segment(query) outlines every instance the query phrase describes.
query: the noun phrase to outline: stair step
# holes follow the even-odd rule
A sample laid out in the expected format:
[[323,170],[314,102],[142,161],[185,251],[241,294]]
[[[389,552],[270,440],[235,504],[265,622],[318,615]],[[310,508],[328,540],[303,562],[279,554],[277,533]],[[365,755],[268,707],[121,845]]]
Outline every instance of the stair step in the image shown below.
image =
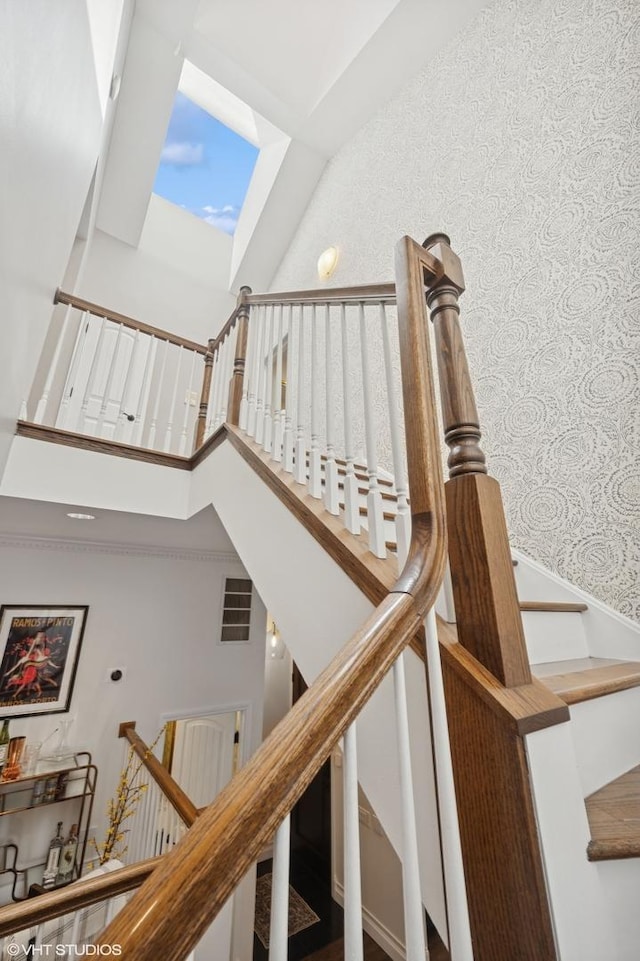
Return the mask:
[[588,605],[581,603],[548,602],[534,601],[520,602],[520,610],[530,612],[555,612],[580,613],[588,610]]
[[614,780],[591,795],[585,801],[592,839],[587,848],[588,859],[592,861],[640,857],[640,766],[637,766]]
[[551,662],[535,665],[532,670],[536,676],[568,705],[579,703],[635,687],[640,686],[640,662],[588,657],[573,660]]
[[[380,493],[383,500],[397,502],[397,494],[382,490]],[[369,490],[367,486],[358,485],[358,492],[364,495],[368,494]],[[344,481],[338,481],[338,489],[344,489]],[[324,477],[321,481],[322,487],[325,484]]]
[[[395,521],[397,515],[393,512],[383,511],[383,517],[385,521]],[[359,514],[362,516],[368,516],[368,511],[365,505],[359,508]],[[339,506],[344,510],[345,506],[342,502]]]

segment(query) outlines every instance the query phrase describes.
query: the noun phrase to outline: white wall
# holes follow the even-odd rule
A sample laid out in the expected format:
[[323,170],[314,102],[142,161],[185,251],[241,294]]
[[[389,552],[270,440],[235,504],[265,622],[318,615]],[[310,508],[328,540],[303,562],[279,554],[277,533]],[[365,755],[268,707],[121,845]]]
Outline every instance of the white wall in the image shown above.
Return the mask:
[[0,381],[0,470],[4,463],[22,399],[28,392],[52,311],[52,296],[64,273],[96,161],[101,129],[101,114],[85,0],[69,0],[59,5],[45,0],[32,0],[27,4],[0,0],[0,245],[0,287],[3,293],[3,319],[0,329],[0,356],[12,358]]
[[383,107],[330,161],[272,285],[275,291],[317,286],[315,259],[329,244],[338,244],[342,258],[331,283],[337,285],[392,279],[394,244],[407,232],[420,241],[435,230],[446,230],[462,258],[468,287],[462,301],[462,319],[490,468],[504,486],[509,525],[514,545],[628,616],[640,616],[635,572],[640,564],[637,475],[640,460],[637,273],[640,224],[637,165],[640,7],[632,0],[498,1],[490,5],[434,57],[397,98]]
[[99,230],[95,232],[79,291],[80,296],[150,324],[204,343],[218,332],[234,308],[237,299],[229,291],[232,238],[159,197],[152,195],[139,245],[135,248]]
[[[70,739],[76,746],[89,748],[99,769],[98,788],[92,821],[103,835],[107,799],[113,794],[123,759],[123,742],[117,739],[118,724],[125,720],[136,720],[139,734],[149,743],[159,730],[161,716],[247,703],[248,755],[261,739],[265,622],[265,611],[259,599],[255,601],[251,641],[247,644],[223,645],[218,644],[223,578],[244,574],[239,562],[180,559],[165,552],[130,555],[116,547],[74,549],[67,542],[62,549],[52,549],[52,542],[42,542],[39,550],[4,537],[0,545],[0,575],[2,604],[89,604],[89,609],[70,711],[75,720]],[[15,838],[20,844],[20,861],[40,860],[58,818],[71,825],[64,805],[58,805],[0,820],[0,839]],[[11,734],[42,740],[64,715],[47,715],[10,721]],[[112,667],[125,670],[125,678],[116,685],[107,679]]]

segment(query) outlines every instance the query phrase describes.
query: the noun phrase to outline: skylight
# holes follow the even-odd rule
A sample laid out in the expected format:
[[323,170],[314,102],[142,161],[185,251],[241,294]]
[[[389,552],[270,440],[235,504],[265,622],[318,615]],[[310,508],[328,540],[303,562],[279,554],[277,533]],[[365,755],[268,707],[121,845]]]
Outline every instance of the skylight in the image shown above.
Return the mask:
[[153,189],[155,193],[227,233],[233,235],[259,152],[257,148],[193,102],[182,93],[177,92]]

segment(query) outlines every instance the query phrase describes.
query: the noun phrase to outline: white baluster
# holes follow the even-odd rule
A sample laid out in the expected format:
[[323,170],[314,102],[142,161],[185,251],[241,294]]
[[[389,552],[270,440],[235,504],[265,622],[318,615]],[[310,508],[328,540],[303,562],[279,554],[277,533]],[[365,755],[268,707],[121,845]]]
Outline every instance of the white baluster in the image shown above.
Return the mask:
[[301,303],[299,313],[298,361],[297,368],[297,395],[296,418],[295,463],[295,480],[301,484],[305,484],[307,479],[306,458],[306,449],[304,429],[304,376],[305,326],[304,307]]
[[163,448],[166,453],[171,451],[173,427],[174,420],[176,413],[177,392],[180,376],[181,365],[183,353],[183,347],[181,344],[178,349],[174,382],[170,406],[168,415],[168,419]]
[[392,366],[389,334],[385,304],[380,303],[380,319],[387,389],[395,488],[397,497],[397,511],[395,520],[398,564],[401,571],[408,554],[411,532],[411,520],[408,501],[408,482],[403,451],[403,434],[399,422],[396,387]]
[[91,315],[86,312],[82,312],[80,324],[77,332],[70,365],[65,382],[63,393],[57,420],[57,424],[61,429],[65,428],[70,400],[75,384],[75,380],[80,363],[84,354]]
[[272,311],[266,305],[263,320],[262,336],[260,345],[258,391],[257,397],[256,418],[256,428],[255,439],[258,444],[263,445],[265,436],[265,424],[266,404],[267,364],[265,359],[267,355],[270,333],[270,317]]
[[158,340],[152,335],[148,346],[144,372],[135,415],[136,419],[134,433],[132,441],[134,445],[141,446],[143,427],[143,415],[146,411],[150,392],[151,382],[151,374],[155,367]]
[[429,956],[426,944],[424,913],[421,890],[418,855],[418,842],[416,825],[410,750],[410,740],[405,677],[404,654],[401,654],[393,666],[395,711],[398,741],[398,753],[402,815],[402,863],[406,961],[425,961]]
[[435,610],[431,609],[425,621],[427,662],[429,666],[427,676],[431,714],[431,727],[437,783],[437,790],[441,832],[443,869],[447,899],[447,910],[451,957],[463,961],[473,961],[473,951],[471,937],[457,809],[445,700],[441,661]]
[[275,834],[272,873],[271,907],[270,912],[270,934],[269,961],[287,961],[288,930],[289,886],[290,818],[288,814]]
[[265,356],[265,407],[263,449],[269,454],[273,448],[273,412],[272,408],[273,396],[273,340],[275,331],[276,319],[276,308],[274,304],[271,308],[269,321],[267,327],[267,334]]
[[117,440],[121,437],[126,417],[131,416],[129,408],[129,396],[132,373],[135,368],[135,361],[139,346],[141,334],[137,329],[134,336],[134,341],[127,367],[116,424],[114,435],[114,439]]
[[188,387],[185,399],[185,409],[181,434],[179,449],[179,453],[184,456],[186,452],[187,444],[187,431],[190,412],[195,405],[191,403],[191,398],[193,390],[193,385],[195,370],[196,359],[201,356],[195,351],[192,351],[192,361]]
[[250,380],[252,375],[253,353],[255,346],[255,342],[251,335],[252,333],[252,319],[257,312],[249,306],[247,318],[247,333],[246,350],[243,377],[243,387],[239,413],[239,422],[238,427],[247,432],[249,401]]
[[148,443],[148,448],[153,450],[155,447],[157,428],[161,397],[163,396],[166,370],[168,353],[170,344],[168,340],[165,340],[162,362],[159,379],[157,386],[152,419],[150,429]]
[[101,405],[96,428],[96,436],[101,437],[107,410],[113,380],[117,366],[117,362],[123,328],[123,324],[118,324],[118,326],[114,348],[112,353]]
[[220,414],[219,423],[221,424],[226,422],[227,417],[230,386],[233,374],[233,369],[235,358],[235,351],[238,333],[237,324],[229,333],[225,339],[224,370],[222,389]]
[[[53,380],[58,368],[62,348],[66,335],[69,323],[72,308],[68,305],[64,312],[64,316],[56,343],[54,351],[46,377],[42,395],[38,403],[34,419],[34,423],[44,423],[47,405],[49,398]],[[81,323],[86,326],[86,311],[81,314]],[[26,410],[23,417],[23,412],[21,412],[21,419],[26,420]]]
[[222,344],[219,343],[214,353],[213,359],[209,401],[207,411],[207,421],[205,433],[205,439],[212,434],[216,426],[216,420],[221,384],[221,365],[222,357],[221,350]]
[[94,355],[92,360],[81,407],[78,418],[76,429],[79,433],[84,433],[86,418],[86,414],[90,396],[93,388],[93,384],[96,374],[107,322],[107,318],[102,318],[101,326]]
[[330,307],[327,303],[325,310],[325,378],[326,434],[326,458],[324,470],[325,481],[324,502],[327,511],[335,515],[339,514],[338,470],[335,458],[335,443],[333,374],[333,362],[331,340],[331,326]]
[[278,311],[277,339],[276,368],[274,390],[273,416],[274,420],[273,443],[273,461],[282,462],[283,422],[282,397],[283,335],[283,319],[284,307],[280,305]]
[[359,818],[358,778],[356,733],[356,726],[354,722],[346,731],[344,737],[344,787],[343,810],[344,834],[344,961],[363,961],[363,941]]
[[346,464],[345,469],[344,490],[345,512],[344,521],[346,529],[355,534],[359,534],[361,529],[359,506],[358,481],[355,474],[351,398],[351,375],[349,347],[347,334],[346,313],[346,307],[343,302],[341,309],[342,368],[343,380],[343,402],[345,453]]
[[360,320],[361,357],[362,367],[366,455],[369,486],[367,498],[368,537],[370,549],[374,555],[382,558],[386,557],[386,549],[382,497],[378,482],[378,472],[375,416],[372,405],[367,326],[365,316],[364,303],[359,306]]
[[261,304],[255,313],[251,315],[252,320],[249,330],[249,336],[253,343],[251,377],[249,389],[248,402],[247,432],[250,437],[256,437],[256,409],[261,371],[260,360],[262,345],[262,332],[264,324],[265,307]]
[[289,305],[287,325],[287,351],[284,422],[283,437],[283,465],[285,470],[290,473],[293,471],[294,457],[294,439],[293,426],[294,394],[293,390],[294,348],[293,333],[294,329],[293,320],[293,305]]
[[309,466],[308,485],[309,493],[316,498],[322,498],[322,478],[321,471],[322,465],[319,441],[320,402],[319,395],[319,378],[320,380],[318,349],[318,326],[315,303],[312,307],[311,370],[311,443],[309,455]]

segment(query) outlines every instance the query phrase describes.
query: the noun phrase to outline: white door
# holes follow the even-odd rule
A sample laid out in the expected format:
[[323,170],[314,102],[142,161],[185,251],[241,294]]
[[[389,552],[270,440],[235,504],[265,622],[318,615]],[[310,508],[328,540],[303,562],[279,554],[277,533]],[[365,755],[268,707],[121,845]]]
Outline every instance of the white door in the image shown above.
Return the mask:
[[208,805],[230,779],[234,771],[234,756],[236,747],[237,711],[203,717],[177,720],[171,774],[197,808]]
[[77,363],[73,365],[72,380],[66,387],[67,401],[63,403],[60,413],[65,421],[55,425],[85,434],[130,443],[134,434],[136,416],[143,418],[145,412],[142,408],[145,366],[152,342],[151,337],[110,321],[103,321],[95,318],[88,321],[88,327],[80,329],[76,346]]

